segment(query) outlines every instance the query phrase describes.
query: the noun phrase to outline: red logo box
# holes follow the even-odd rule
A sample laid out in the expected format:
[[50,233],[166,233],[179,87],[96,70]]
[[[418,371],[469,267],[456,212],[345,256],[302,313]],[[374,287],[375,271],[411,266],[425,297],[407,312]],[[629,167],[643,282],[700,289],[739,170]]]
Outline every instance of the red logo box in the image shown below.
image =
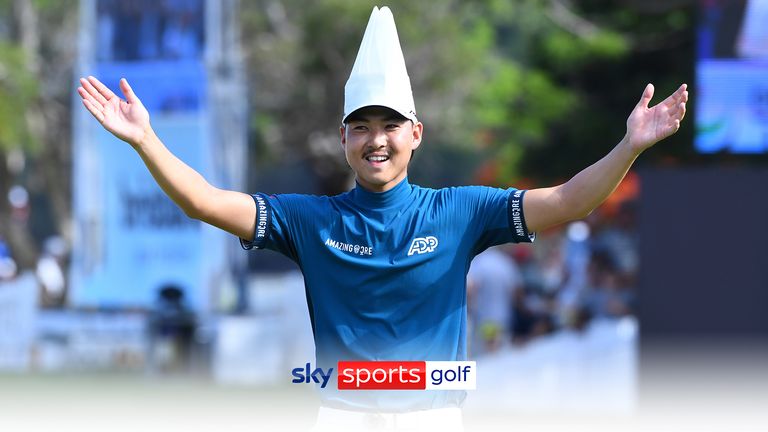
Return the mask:
[[337,382],[339,390],[424,390],[426,386],[426,361],[339,361],[337,366],[338,376]]

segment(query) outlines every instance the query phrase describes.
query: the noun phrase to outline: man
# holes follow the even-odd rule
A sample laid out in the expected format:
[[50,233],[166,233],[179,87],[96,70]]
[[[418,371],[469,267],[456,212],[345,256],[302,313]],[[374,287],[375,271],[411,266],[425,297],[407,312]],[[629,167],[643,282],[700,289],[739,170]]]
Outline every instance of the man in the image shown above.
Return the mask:
[[503,246],[490,248],[475,257],[472,261],[467,278],[468,314],[470,330],[468,338],[469,350],[473,357],[487,353],[492,353],[504,346],[510,335],[507,329],[513,317],[513,297],[516,291],[524,289],[521,271],[512,257],[508,255]]
[[[109,132],[132,145],[163,190],[190,216],[237,235],[245,248],[266,248],[277,250],[297,262],[304,274],[307,300],[316,344],[317,363],[326,370],[340,360],[466,360],[466,274],[472,258],[489,247],[500,243],[533,241],[535,232],[560,223],[586,216],[615,189],[637,156],[648,147],[678,130],[688,96],[685,84],[656,107],[648,107],[654,88],[649,84],[627,122],[627,134],[609,154],[561,186],[525,191],[472,186],[434,190],[411,185],[407,179],[409,159],[422,142],[423,126],[417,119],[409,80],[392,15],[388,8],[374,8],[345,91],[345,104],[339,140],[358,183],[352,191],[333,197],[297,195],[252,195],[217,189],[168,151],[151,129],[148,113],[125,79],[119,82],[126,99],[122,100],[95,78],[82,79],[78,90],[85,106]],[[339,392],[332,384],[321,391],[325,424],[332,424],[338,418],[357,421],[354,411],[402,412],[435,409],[447,425],[461,425],[459,408],[466,394],[461,391],[365,391]],[[407,422],[410,417],[398,417],[394,422]]]

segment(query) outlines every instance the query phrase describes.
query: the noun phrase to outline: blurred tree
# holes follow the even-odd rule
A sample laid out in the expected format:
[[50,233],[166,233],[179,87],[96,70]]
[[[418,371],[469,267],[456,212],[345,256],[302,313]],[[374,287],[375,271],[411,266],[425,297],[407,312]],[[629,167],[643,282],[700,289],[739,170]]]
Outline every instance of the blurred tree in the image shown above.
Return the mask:
[[[243,32],[249,63],[257,154],[261,162],[271,162],[275,158],[308,160],[321,184],[319,192],[337,193],[348,188],[352,176],[340,149],[338,132],[343,108],[344,85],[352,66],[373,3],[350,0],[329,0],[309,3],[298,0],[255,0],[242,2]],[[426,124],[426,151],[431,155],[457,148],[472,152],[476,127],[466,113],[472,109],[464,105],[484,81],[485,64],[504,66],[503,58],[495,62],[486,60],[493,57],[493,30],[483,17],[474,12],[472,5],[461,1],[427,2],[393,1],[391,5],[395,13],[420,117]],[[418,172],[418,161],[414,173]]]
[[[74,0],[57,1],[49,0],[0,0],[0,163],[0,235],[7,239],[21,267],[31,267],[39,249],[32,230],[45,224],[35,225],[13,213],[7,198],[9,188],[15,184],[21,184],[28,190],[33,202],[41,203],[44,208],[31,208],[32,220],[39,216],[44,220],[53,224],[41,235],[57,233],[69,238],[71,212],[70,195],[70,160],[71,140],[70,103],[72,71],[75,49],[78,2]],[[37,197],[45,198],[40,202]]]
[[[532,50],[527,61],[535,68],[545,71],[557,85],[569,89],[578,101],[576,108],[568,112],[567,116],[550,124],[547,139],[527,147],[522,158],[521,173],[547,183],[564,180],[604,155],[624,136],[626,119],[647,83],[654,82],[656,92],[652,104],[657,103],[684,82],[693,88],[696,1],[690,0],[623,0],[619,1],[591,0],[573,2],[550,0],[545,14],[552,24],[551,30],[539,35],[528,45]],[[680,132],[651,149],[639,162],[690,159],[695,157],[693,149],[693,121],[689,118]],[[693,112],[693,104],[689,103],[689,117]]]
[[[604,154],[624,135],[624,122],[645,83],[653,80],[661,96],[692,76],[694,0],[567,1],[563,0],[498,0],[417,2],[393,0],[392,5],[412,80],[420,118],[426,123],[425,144],[418,152],[411,171],[412,181],[435,186],[477,181],[478,166],[485,161],[486,182],[520,184],[522,178],[532,179],[534,186],[566,178]],[[274,165],[274,160],[300,161],[310,166],[319,182],[318,192],[335,193],[350,187],[351,175],[339,146],[338,130],[343,104],[343,86],[351,68],[373,3],[356,0],[241,0],[244,44],[249,66],[249,98],[253,108],[254,158],[260,167]],[[8,240],[24,265],[36,254],[29,226],[13,225],[6,196],[10,185],[23,181],[33,196],[46,196],[55,232],[70,238],[70,109],[78,4],[75,0],[0,0],[0,179],[0,234]],[[650,153],[649,159],[689,157],[692,128],[688,127]],[[26,158],[25,169],[14,172]]]
[[[422,183],[438,185],[471,181],[481,159],[491,160],[490,181],[499,184],[518,182],[522,176],[547,181],[570,175],[607,152],[622,136],[626,118],[647,81],[656,81],[658,95],[671,90],[690,72],[689,55],[680,56],[680,49],[691,49],[693,1],[608,1],[523,0],[512,2],[502,0],[418,2],[395,0],[388,2],[394,12],[415,95],[419,117],[425,124],[425,144],[412,164],[411,177]],[[281,158],[308,162],[321,182],[320,193],[336,193],[349,187],[351,176],[340,149],[337,130],[343,106],[343,87],[351,67],[373,2],[329,0],[308,3],[298,0],[243,0],[242,5],[243,34],[249,62],[257,160],[262,163]]]

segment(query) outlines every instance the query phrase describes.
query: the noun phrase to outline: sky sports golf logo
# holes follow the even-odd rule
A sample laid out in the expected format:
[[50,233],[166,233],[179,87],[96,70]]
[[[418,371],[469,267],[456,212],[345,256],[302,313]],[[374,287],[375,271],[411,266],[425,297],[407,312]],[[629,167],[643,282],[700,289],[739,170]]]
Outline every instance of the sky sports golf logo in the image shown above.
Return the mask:
[[[342,390],[476,390],[476,362],[472,361],[340,361],[337,365],[337,389]],[[321,368],[312,369],[308,362],[305,366],[293,369],[293,383],[317,383],[322,389],[327,386],[335,368],[330,368],[326,371]]]
[[333,372],[333,368],[329,368],[327,372],[320,368],[311,369],[311,364],[307,362],[304,368],[300,367],[292,369],[292,377],[293,375],[292,383],[311,383],[313,382],[319,384],[321,388],[325,388]]

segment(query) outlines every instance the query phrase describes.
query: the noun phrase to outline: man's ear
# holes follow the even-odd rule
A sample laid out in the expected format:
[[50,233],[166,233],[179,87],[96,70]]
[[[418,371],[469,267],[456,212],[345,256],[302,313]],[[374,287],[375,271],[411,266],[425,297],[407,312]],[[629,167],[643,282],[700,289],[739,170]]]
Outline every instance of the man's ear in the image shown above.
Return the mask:
[[346,132],[346,127],[343,123],[339,128],[340,136],[340,143],[342,147],[343,150],[345,150],[346,142],[346,137],[345,130]]
[[423,134],[423,122],[417,122],[412,126],[413,139],[412,150],[417,149],[421,143]]

